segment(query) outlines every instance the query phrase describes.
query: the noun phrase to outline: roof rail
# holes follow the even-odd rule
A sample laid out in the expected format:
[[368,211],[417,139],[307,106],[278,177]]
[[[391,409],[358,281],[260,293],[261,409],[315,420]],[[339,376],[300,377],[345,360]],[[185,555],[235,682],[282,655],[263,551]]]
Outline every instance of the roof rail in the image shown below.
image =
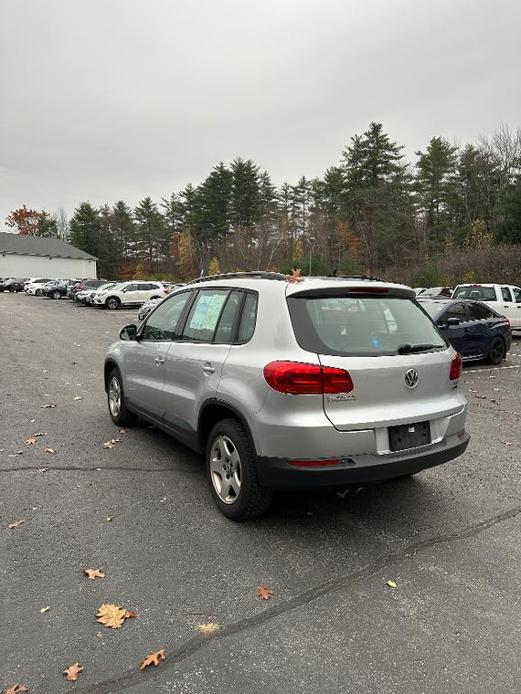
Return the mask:
[[257,279],[268,279],[272,280],[287,281],[287,276],[281,273],[262,271],[254,271],[248,272],[242,272],[224,273],[197,278],[187,283],[189,284],[202,283],[202,282],[236,278]]
[[367,280],[371,281],[388,282],[383,278],[375,276],[361,275],[357,275],[341,276],[336,274],[334,275],[329,275],[324,278],[327,279],[343,279],[352,280],[350,279],[359,280]]

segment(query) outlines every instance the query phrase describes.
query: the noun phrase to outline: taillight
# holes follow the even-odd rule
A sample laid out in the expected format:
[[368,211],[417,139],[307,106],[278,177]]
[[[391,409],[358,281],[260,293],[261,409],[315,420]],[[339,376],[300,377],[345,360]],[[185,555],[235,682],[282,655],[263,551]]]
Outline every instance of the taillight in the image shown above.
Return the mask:
[[457,380],[461,377],[462,373],[462,358],[460,354],[456,353],[451,363],[449,376],[451,381]]
[[277,361],[267,364],[264,368],[264,378],[273,389],[286,394],[319,394],[348,393],[352,391],[354,386],[351,377],[347,371],[337,368],[296,362]]

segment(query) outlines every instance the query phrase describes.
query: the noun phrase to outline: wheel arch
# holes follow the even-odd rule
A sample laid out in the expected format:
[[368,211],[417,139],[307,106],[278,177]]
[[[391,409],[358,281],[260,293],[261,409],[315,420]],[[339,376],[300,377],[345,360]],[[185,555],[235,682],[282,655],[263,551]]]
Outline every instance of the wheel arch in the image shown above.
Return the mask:
[[197,431],[197,445],[200,452],[205,450],[206,444],[211,431],[217,422],[229,418],[237,419],[243,426],[249,438],[254,451],[256,451],[255,443],[249,426],[243,414],[235,407],[224,401],[215,398],[211,398],[204,402],[199,412]]
[[108,382],[109,376],[113,369],[116,368],[120,370],[119,365],[114,359],[110,358],[105,361],[104,368],[104,384],[105,392],[108,392]]

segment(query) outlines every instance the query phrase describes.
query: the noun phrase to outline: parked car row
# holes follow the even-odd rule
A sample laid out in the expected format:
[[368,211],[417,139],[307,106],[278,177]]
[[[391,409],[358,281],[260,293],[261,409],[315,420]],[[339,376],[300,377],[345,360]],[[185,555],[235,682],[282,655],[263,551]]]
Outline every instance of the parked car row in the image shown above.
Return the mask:
[[151,300],[150,308],[167,296],[172,289],[182,285],[168,282],[139,280],[123,281],[100,279],[49,278],[12,278],[0,279],[0,291],[20,292],[24,291],[27,295],[46,296],[55,300],[67,297],[77,303],[92,306],[102,307],[111,310],[115,310],[121,307],[139,307]]

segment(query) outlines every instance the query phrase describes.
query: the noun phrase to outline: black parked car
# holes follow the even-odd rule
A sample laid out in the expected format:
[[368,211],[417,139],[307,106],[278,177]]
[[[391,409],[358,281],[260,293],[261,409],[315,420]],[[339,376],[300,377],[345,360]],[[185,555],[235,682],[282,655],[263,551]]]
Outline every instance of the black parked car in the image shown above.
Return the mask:
[[431,317],[451,344],[461,354],[463,361],[485,360],[493,364],[498,364],[504,360],[512,342],[512,332],[509,320],[492,309],[483,302],[474,300],[448,300],[422,299],[418,297],[419,303]]
[[53,299],[59,299],[67,296],[68,287],[75,282],[70,280],[65,280],[61,281],[57,280],[59,281],[48,283],[43,287],[43,294]]
[[6,291],[13,292],[20,292],[24,291],[24,286],[25,278],[21,279],[13,278],[8,278],[1,282],[0,283],[0,292]]

